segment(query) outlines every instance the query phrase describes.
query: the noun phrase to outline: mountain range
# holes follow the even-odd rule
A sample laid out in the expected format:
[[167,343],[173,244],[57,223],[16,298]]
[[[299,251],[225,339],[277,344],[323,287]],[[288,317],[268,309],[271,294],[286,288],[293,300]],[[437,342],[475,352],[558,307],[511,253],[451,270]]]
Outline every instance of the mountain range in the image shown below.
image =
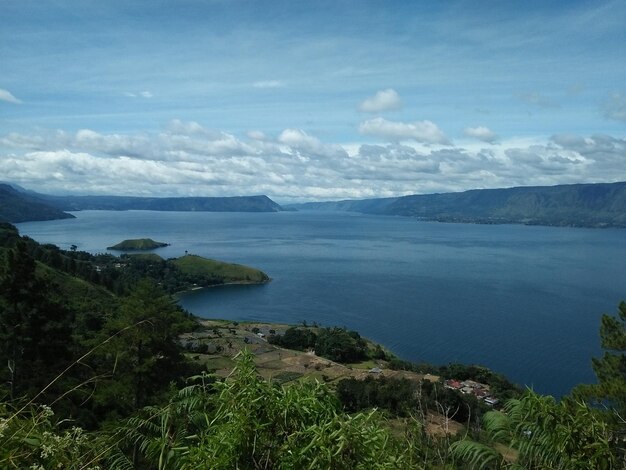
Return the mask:
[[626,182],[579,184],[535,187],[516,187],[512,188],[471,190],[463,192],[417,195],[389,198],[309,203],[287,206],[292,209],[303,210],[349,211],[367,214],[409,216],[430,221],[497,224],[510,223],[537,225],[589,227],[626,227]]
[[59,196],[42,194],[26,190],[20,187],[0,183],[0,222],[9,222],[13,223],[70,218],[75,217],[65,211],[96,210],[139,210],[172,211],[247,212],[274,212],[283,211],[282,207],[266,196],[208,197],[162,197],[88,196]]
[[467,223],[502,224],[511,223],[533,225],[591,227],[617,227],[626,228],[626,182],[617,182],[491,189],[479,189],[462,192],[416,195],[388,198],[318,202],[281,206],[266,196],[212,197],[139,197],[113,196],[55,196],[36,193],[22,188],[0,183],[0,221],[16,223],[28,221],[60,219],[75,217],[64,211],[97,210],[209,211],[214,212],[276,212],[286,210],[351,211],[367,214],[405,216],[431,221]]

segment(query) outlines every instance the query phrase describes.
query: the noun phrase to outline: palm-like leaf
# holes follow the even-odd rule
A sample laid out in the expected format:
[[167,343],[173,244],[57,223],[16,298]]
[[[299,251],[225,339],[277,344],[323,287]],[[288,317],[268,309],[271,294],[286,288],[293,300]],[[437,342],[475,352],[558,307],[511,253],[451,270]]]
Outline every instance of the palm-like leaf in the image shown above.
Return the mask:
[[493,441],[500,442],[518,451],[518,460],[514,463],[508,463],[502,458],[498,459],[494,448],[471,441],[463,441],[452,444],[453,455],[457,458],[479,468],[487,468],[495,464],[511,468],[514,466],[531,469],[584,469],[597,470],[614,468],[616,461],[610,445],[610,432],[606,423],[598,417],[597,411],[589,408],[585,404],[568,399],[558,402],[549,396],[541,396],[529,391],[522,398],[508,401],[502,412],[490,412],[484,416],[484,428]]

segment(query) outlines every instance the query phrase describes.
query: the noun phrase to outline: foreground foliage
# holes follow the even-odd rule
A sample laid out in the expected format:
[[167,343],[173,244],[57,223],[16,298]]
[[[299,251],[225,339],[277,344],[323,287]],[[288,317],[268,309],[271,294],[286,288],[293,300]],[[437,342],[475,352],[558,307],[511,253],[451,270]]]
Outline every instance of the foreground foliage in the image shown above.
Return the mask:
[[195,385],[183,390],[165,408],[147,408],[142,416],[127,421],[124,427],[124,438],[109,459],[115,466],[132,468],[133,457],[150,467],[186,469],[204,468],[221,469],[281,469],[304,468],[369,469],[408,468],[408,460],[378,414],[374,411],[349,415],[342,412],[335,397],[325,385],[315,382],[303,381],[288,387],[277,386],[258,377],[251,353],[243,352],[238,360],[238,364],[231,378],[223,382],[216,383],[214,393],[207,395],[207,385]]
[[557,402],[551,396],[541,396],[529,391],[522,398],[508,401],[503,410],[486,413],[483,419],[484,430],[492,443],[499,443],[516,451],[518,457],[509,461],[492,445],[466,440],[452,444],[452,453],[458,460],[467,462],[478,468],[555,469],[581,469],[598,470],[616,468],[617,461],[611,445],[612,433],[610,428],[597,412],[583,403],[568,399]]
[[0,404],[0,468],[12,468],[51,469],[55,468],[93,470],[100,468],[98,464],[105,452],[93,434],[88,433],[77,427],[60,428],[59,423],[54,420],[54,412],[47,406],[41,406],[27,405],[18,410],[13,409],[4,404]]

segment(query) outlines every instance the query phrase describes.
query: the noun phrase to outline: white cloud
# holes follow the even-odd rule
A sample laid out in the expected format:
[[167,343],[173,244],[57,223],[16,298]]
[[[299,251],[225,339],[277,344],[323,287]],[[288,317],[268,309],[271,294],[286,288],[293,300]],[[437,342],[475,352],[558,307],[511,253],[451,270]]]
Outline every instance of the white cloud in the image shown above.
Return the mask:
[[278,142],[287,146],[299,156],[306,158],[314,157],[331,158],[335,157],[340,158],[347,156],[347,152],[340,145],[325,144],[315,137],[309,135],[305,132],[301,130],[291,129],[285,129],[278,138]]
[[474,138],[488,143],[492,143],[496,141],[498,137],[493,131],[486,127],[482,126],[476,127],[468,127],[464,129],[464,135],[468,137]]
[[206,133],[206,129],[198,123],[194,121],[183,121],[178,119],[174,119],[168,123],[167,127],[167,131],[176,134],[202,134]]
[[269,88],[278,88],[286,86],[284,85],[286,84],[282,81],[278,80],[269,80],[265,81],[258,81],[253,83],[252,86],[256,88],[264,89]]
[[449,145],[450,143],[448,139],[438,126],[429,120],[419,121],[408,123],[390,121],[379,117],[361,123],[359,127],[359,131],[364,134],[382,138],[389,141],[395,141],[412,140],[423,143]]
[[261,141],[263,141],[267,139],[266,135],[261,131],[256,130],[252,130],[247,132],[247,136],[251,139]]
[[610,119],[622,121],[626,121],[626,95],[618,93],[613,93],[605,104],[603,109],[605,117]]
[[124,96],[132,98],[137,98],[139,97],[148,99],[154,97],[154,95],[152,92],[145,90],[146,91],[136,92],[123,92]]
[[394,110],[401,108],[402,104],[401,100],[397,92],[390,88],[388,89],[378,91],[375,95],[364,100],[359,106],[359,111],[373,113]]
[[29,135],[11,133],[0,137],[0,173],[4,179],[37,191],[56,193],[179,196],[211,196],[265,194],[280,201],[377,197],[483,188],[626,180],[626,139],[603,135],[555,135],[549,139],[517,140],[502,140],[498,146],[430,147],[408,139],[402,143],[340,145],[326,142],[300,129],[286,129],[275,139],[256,132],[244,139],[222,131],[205,128],[199,123],[174,120],[159,133],[103,134],[87,128],[76,132],[54,131]]
[[278,136],[278,141],[284,144],[294,147],[315,147],[321,144],[321,143],[317,138],[310,136],[305,132],[301,130],[291,129],[286,129]]
[[3,89],[0,89],[0,101],[3,101],[15,104],[20,104],[23,102],[22,101],[18,99],[11,93],[7,90]]

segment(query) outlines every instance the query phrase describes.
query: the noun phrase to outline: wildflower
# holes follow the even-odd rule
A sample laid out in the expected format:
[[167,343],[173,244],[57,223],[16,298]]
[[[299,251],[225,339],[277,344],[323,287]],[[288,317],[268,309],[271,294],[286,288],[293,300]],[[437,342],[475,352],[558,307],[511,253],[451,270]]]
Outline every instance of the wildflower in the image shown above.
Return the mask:
[[41,457],[45,459],[54,454],[54,450],[53,446],[44,444],[41,447]]
[[52,410],[50,406],[46,405],[42,405],[41,408],[41,412],[44,418],[46,418],[50,417],[54,415],[54,411]]

